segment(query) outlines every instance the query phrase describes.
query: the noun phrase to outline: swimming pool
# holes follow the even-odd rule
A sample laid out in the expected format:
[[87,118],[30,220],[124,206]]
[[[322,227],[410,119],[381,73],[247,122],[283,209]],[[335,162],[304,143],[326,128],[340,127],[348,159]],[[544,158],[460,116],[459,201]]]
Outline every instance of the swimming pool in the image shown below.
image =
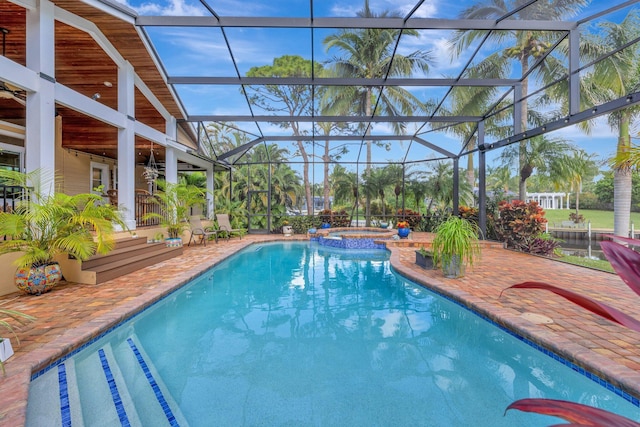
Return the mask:
[[[504,408],[515,399],[528,396],[562,398],[592,404],[638,419],[638,408],[454,303],[392,273],[385,251],[346,251],[293,242],[249,247],[66,361],[62,372],[57,366],[33,381],[26,425],[38,425],[36,421],[51,416],[42,408],[49,399],[55,410],[75,420],[80,416],[86,425],[124,425],[123,416],[133,425],[172,425],[171,421],[192,425],[428,425],[519,426],[552,424],[553,419],[515,412],[503,416]],[[68,386],[49,397],[35,396],[38,389],[49,390],[63,382]],[[71,402],[83,396],[98,399],[79,411]]]

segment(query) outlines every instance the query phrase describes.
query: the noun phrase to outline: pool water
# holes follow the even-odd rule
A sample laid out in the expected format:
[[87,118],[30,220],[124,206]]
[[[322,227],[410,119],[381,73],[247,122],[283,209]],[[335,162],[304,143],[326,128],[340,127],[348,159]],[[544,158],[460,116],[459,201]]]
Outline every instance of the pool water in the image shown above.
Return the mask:
[[[322,247],[313,243],[289,242],[248,247],[64,362],[65,389],[70,397],[60,405],[63,393],[56,390],[51,398],[37,395],[51,393],[51,385],[61,381],[60,368],[54,368],[32,381],[26,425],[52,425],[43,403],[51,399],[51,407],[76,425],[304,426],[545,426],[557,422],[556,418],[504,410],[513,400],[530,396],[563,399],[594,405],[640,420],[640,410],[607,389],[503,331],[473,313],[400,276],[391,269],[387,251],[348,251]],[[103,393],[99,391],[105,359],[113,378]],[[73,409],[75,399],[82,407]]]

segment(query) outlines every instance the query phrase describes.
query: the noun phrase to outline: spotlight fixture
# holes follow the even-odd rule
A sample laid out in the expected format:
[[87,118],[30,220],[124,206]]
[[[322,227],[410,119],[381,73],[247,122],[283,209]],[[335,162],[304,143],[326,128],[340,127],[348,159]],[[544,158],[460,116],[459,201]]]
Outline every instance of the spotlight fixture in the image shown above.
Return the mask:
[[565,123],[568,123],[569,121],[569,117],[566,117],[564,120]]
[[629,103],[632,101],[632,97],[630,94],[628,97],[627,95],[626,102]]
[[101,97],[100,93],[94,93],[91,97],[91,99],[96,100],[100,99]]
[[546,131],[546,126],[542,126],[542,131]]
[[597,108],[593,108],[592,110],[592,114],[595,114],[597,112]]
[[526,138],[527,136],[527,134],[525,133],[523,133],[523,137]]

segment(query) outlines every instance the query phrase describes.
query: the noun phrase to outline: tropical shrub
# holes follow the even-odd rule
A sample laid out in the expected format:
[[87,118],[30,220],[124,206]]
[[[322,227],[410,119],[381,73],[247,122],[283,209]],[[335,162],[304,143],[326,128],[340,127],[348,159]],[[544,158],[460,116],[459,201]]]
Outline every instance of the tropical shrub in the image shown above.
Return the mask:
[[289,217],[289,225],[291,225],[295,234],[306,234],[310,228],[319,228],[323,222],[319,216],[306,215],[304,216],[295,216]]
[[[512,409],[548,415],[561,418],[576,425],[593,426],[607,426],[640,427],[638,423],[613,413],[586,405],[560,400],[536,398],[519,399],[507,407],[507,410]],[[550,291],[576,304],[597,315],[640,333],[640,321],[606,304],[581,295],[572,291],[542,282],[524,282],[505,289],[538,289]],[[632,249],[614,241],[605,241],[600,243],[602,250],[616,272],[628,287],[640,296],[640,254]],[[628,243],[640,247],[640,240],[614,236],[613,239]]]
[[329,223],[331,227],[349,227],[351,222],[350,215],[343,209],[339,211],[322,210],[318,215],[322,223]]
[[418,231],[430,232],[434,232],[440,224],[446,221],[451,215],[449,212],[436,210],[436,211],[426,215],[422,218],[417,230]]
[[478,208],[472,207],[464,206],[460,205],[462,206],[459,206],[459,216],[462,218],[472,222],[476,224],[477,225],[479,221],[479,215]]
[[144,215],[143,219],[158,218],[162,226],[167,228],[167,232],[170,238],[178,238],[184,230],[189,229],[189,217],[191,212],[191,208],[195,206],[203,206],[206,204],[205,191],[193,185],[189,185],[182,183],[177,184],[164,182],[160,182],[161,186],[165,190],[157,192],[150,200],[150,201],[158,205],[160,212],[151,212]]
[[[540,239],[545,229],[546,220],[544,210],[534,201],[527,203],[519,200],[515,200],[511,203],[504,201],[500,202],[499,207],[499,217],[495,219],[495,230],[498,240],[505,242],[507,247],[526,252],[531,252],[532,248],[540,248]],[[552,251],[544,255],[553,255]]]
[[569,214],[569,220],[573,221],[575,223],[584,223],[585,219],[583,215],[575,212],[573,212]]
[[420,223],[422,219],[421,215],[417,212],[410,209],[398,209],[396,213],[396,222],[402,221],[406,221],[412,230],[417,230]]
[[535,255],[548,256],[556,255],[559,256],[560,244],[560,240],[555,238],[548,233],[542,233],[537,236],[527,240],[528,247],[524,251]]

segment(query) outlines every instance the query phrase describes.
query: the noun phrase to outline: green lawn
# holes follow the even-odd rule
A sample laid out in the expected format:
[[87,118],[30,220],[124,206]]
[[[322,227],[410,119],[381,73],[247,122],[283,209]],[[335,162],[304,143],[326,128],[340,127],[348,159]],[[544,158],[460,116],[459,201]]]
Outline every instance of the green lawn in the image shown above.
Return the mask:
[[[614,215],[613,211],[589,210],[580,209],[580,214],[584,216],[585,222],[590,221],[592,228],[596,228],[613,229],[614,225]],[[545,217],[549,222],[550,227],[555,223],[558,223],[569,220],[569,214],[575,212],[574,210],[560,209],[555,210],[545,210]],[[640,229],[640,213],[632,212],[631,215],[631,221],[636,229]]]

